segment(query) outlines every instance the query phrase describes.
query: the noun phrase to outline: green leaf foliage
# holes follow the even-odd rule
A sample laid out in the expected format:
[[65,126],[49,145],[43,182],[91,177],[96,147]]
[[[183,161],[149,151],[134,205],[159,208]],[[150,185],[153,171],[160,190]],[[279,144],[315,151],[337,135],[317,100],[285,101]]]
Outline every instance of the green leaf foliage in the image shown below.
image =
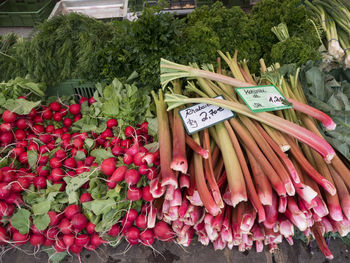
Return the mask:
[[24,209],[19,209],[12,217],[10,222],[12,223],[10,224],[22,234],[27,234],[29,231],[31,225],[30,218],[31,213],[28,210]]
[[50,222],[50,218],[48,214],[47,213],[45,214],[40,215],[36,216],[33,216],[33,224],[40,230],[44,230],[48,227]]

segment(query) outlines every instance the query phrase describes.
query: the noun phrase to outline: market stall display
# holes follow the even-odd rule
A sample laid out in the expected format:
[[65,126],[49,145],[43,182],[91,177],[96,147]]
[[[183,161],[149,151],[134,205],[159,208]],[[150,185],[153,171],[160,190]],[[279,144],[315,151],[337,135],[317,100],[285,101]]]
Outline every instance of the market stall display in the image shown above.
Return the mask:
[[334,258],[324,237],[331,235],[349,241],[350,225],[350,176],[349,163],[350,71],[347,59],[349,37],[346,26],[350,20],[350,12],[346,1],[338,0],[332,13],[328,1],[264,0],[247,13],[238,7],[226,8],[220,2],[199,8],[184,18],[177,18],[168,13],[160,13],[161,8],[146,8],[137,20],[104,22],[79,14],[58,15],[39,25],[31,39],[21,39],[12,34],[0,36],[0,244],[18,250],[26,243],[33,245],[35,254],[38,250],[47,251],[51,262],[60,262],[66,255],[77,255],[79,262],[82,249],[94,251],[101,245],[118,246],[124,239],[129,246],[143,245],[152,248],[155,241],[176,243],[185,247],[197,241],[206,246],[212,244],[215,250],[237,247],[239,251],[251,250],[275,252],[284,239],[292,246],[296,236],[315,241],[327,259]]

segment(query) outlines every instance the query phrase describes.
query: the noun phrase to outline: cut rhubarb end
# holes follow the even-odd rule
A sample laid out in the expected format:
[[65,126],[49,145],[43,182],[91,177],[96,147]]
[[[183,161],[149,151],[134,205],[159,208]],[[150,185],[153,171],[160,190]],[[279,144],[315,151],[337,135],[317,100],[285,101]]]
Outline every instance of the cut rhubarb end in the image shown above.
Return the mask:
[[188,169],[188,165],[186,160],[181,159],[177,158],[173,158],[172,163],[171,161],[171,166],[170,166],[172,170],[182,172],[180,173],[186,174]]
[[294,196],[295,194],[295,189],[292,182],[289,182],[285,184],[285,188],[288,195],[290,196]]
[[258,253],[263,251],[264,245],[263,246],[263,241],[259,240],[257,240],[256,243],[256,252],[258,252]]
[[247,201],[247,197],[241,194],[242,193],[238,193],[232,194],[231,192],[231,200],[230,198],[233,207],[236,207],[240,202]]
[[267,206],[271,206],[272,204],[272,196],[265,195],[264,193],[258,193],[259,199],[261,203],[265,206],[265,205]]
[[331,164],[331,160],[334,158],[336,154],[334,153],[329,153],[331,154],[327,154],[324,158],[324,159],[327,164]]
[[290,148],[290,145],[283,145],[280,147],[283,152],[287,152]]
[[329,211],[326,205],[322,199],[318,196],[316,197],[315,197],[313,201],[315,201],[317,205],[316,206],[312,208],[315,213],[320,217],[323,217],[329,214]]
[[284,213],[286,211],[287,205],[287,198],[285,197],[280,197],[279,200],[278,212],[280,213]]
[[198,191],[194,191],[193,195],[191,196],[187,196],[187,198],[190,202],[192,205],[197,206],[203,206],[203,203],[199,195]]
[[333,196],[335,195],[337,191],[336,190],[336,189],[333,184],[326,179],[323,179],[321,180],[322,186],[327,192]]
[[169,176],[168,177],[164,177],[163,176],[161,185],[162,187],[169,186],[173,186],[176,190],[178,187],[178,182],[176,178],[174,177],[176,176]]
[[202,148],[199,152],[199,156],[200,154],[204,159],[208,159],[209,158],[209,154],[207,150],[203,149]]
[[329,215],[334,221],[339,222],[343,220],[344,219],[342,211],[340,206],[337,206],[332,204],[328,204],[329,211]]

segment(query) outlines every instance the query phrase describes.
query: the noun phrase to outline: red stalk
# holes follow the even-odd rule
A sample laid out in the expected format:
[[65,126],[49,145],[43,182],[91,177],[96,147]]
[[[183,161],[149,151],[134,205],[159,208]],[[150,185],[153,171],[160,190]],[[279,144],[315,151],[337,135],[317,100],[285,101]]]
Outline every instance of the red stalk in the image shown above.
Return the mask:
[[223,200],[222,200],[220,191],[214,175],[213,165],[211,153],[210,148],[210,144],[209,133],[208,129],[204,129],[204,138],[203,143],[204,149],[206,149],[208,153],[208,159],[204,159],[204,165],[205,175],[211,190],[214,200],[219,207],[222,208],[224,207]]
[[181,190],[183,188],[189,188],[190,186],[190,180],[189,176],[185,174],[181,174],[179,178],[179,182]]
[[340,201],[340,203],[344,214],[350,221],[350,195],[348,190],[342,178],[332,166],[328,166],[329,168],[337,190]]
[[271,147],[273,150],[279,157],[284,164],[295,183],[300,183],[300,179],[298,175],[297,171],[292,162],[288,157],[281,149],[277,143],[273,140],[261,126],[256,123],[255,123],[257,128],[266,141]]
[[[184,174],[188,173],[187,172],[188,166],[186,155],[186,151],[185,132],[184,128],[183,123],[179,114],[179,108],[175,108],[173,111],[173,127],[172,131],[173,135],[172,137],[173,141],[173,152],[171,164],[171,169],[178,171]],[[174,87],[174,92],[177,94],[181,94],[181,82],[177,81],[173,83]]]
[[286,196],[286,191],[285,187],[280,178],[274,169],[259,148],[254,139],[250,136],[248,131],[235,119],[231,117],[230,122],[233,128],[236,132],[244,144],[247,149],[252,153],[254,153],[254,157],[259,163],[265,174],[268,178],[272,186],[275,190],[280,196]]
[[314,169],[314,168],[308,161],[293,140],[287,136],[284,136],[287,140],[291,147],[290,151],[303,170],[315,181],[320,185],[329,193],[332,195],[336,195],[336,190],[333,184],[326,179]]
[[242,218],[240,229],[241,229],[243,233],[248,233],[251,229],[253,227],[257,212],[256,214],[256,212],[252,205],[248,202],[246,202],[245,205],[245,209],[243,213]]
[[333,160],[332,161],[332,165],[336,170],[338,173],[342,178],[345,184],[347,185],[348,189],[350,189],[350,171],[344,164],[338,156],[335,156]]
[[332,259],[334,258],[326,243],[321,230],[322,226],[319,222],[315,222],[314,226],[311,227],[314,236],[319,247],[324,255],[327,259]]
[[198,143],[189,136],[186,133],[185,139],[186,137],[186,144],[195,152],[203,158],[206,159],[208,158],[208,154],[207,150],[203,149]]
[[238,211],[240,206],[239,205],[232,209],[232,227],[233,239],[241,239],[240,221],[238,220],[241,220],[241,215],[239,219],[238,216]]
[[240,145],[236,136],[232,128],[229,124],[230,123],[224,122],[232,142],[241,166],[248,192],[248,198],[251,202],[255,209],[257,210],[259,218],[259,222],[263,222],[264,221],[266,217],[264,209],[260,201],[254,185],[250,174],[248,166]]
[[[200,198],[208,212],[214,216],[218,215],[220,213],[220,209],[218,205],[215,202],[209,190],[208,189],[205,178],[203,169],[203,165],[201,156],[197,154],[194,154],[194,160],[195,176],[197,188]],[[198,145],[199,143],[199,139],[198,134],[194,134],[194,140],[195,140]]]
[[264,207],[266,216],[266,220],[264,222],[264,226],[267,228],[272,229],[275,225],[277,220],[278,214],[278,204],[277,197],[275,193],[272,193],[272,204],[270,205],[265,205]]
[[272,205],[272,190],[271,185],[264,173],[261,167],[251,152],[247,150],[247,154],[252,172],[254,179],[255,185],[259,199],[263,205]]
[[[270,146],[260,132],[260,130],[256,126],[260,126],[249,119],[245,117],[242,116],[240,117],[244,124],[250,132],[252,134],[254,134],[254,139],[259,146],[262,151],[271,164],[275,171],[278,171],[278,175],[283,183],[285,187],[286,191],[288,195],[292,196],[295,194],[295,190],[289,175],[282,163],[278,157]],[[269,137],[266,132],[265,135]],[[260,127],[263,132],[265,131]]]
[[287,205],[287,197],[279,197],[279,201],[278,210],[279,213],[284,213],[286,211]]
[[169,123],[166,105],[164,101],[163,94],[162,90],[159,90],[159,98],[152,90],[152,95],[154,99],[156,106],[157,115],[158,121],[158,126],[159,148],[160,155],[161,175],[161,186],[171,185],[177,188],[178,186],[178,182],[174,172],[170,167],[172,150],[171,149],[171,138],[169,128]]

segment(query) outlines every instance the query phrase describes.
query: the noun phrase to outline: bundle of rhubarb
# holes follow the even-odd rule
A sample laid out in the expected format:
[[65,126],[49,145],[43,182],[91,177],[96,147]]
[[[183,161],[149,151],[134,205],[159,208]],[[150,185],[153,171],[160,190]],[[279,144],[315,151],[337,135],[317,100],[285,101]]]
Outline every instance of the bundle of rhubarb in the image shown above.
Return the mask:
[[[234,88],[256,86],[258,81],[252,77],[245,62],[241,64],[237,63],[237,51],[233,58],[228,54],[219,53],[229,67],[231,72],[221,71],[219,58],[217,74],[212,67],[207,65],[201,69],[196,65],[185,66],[161,59],[161,81],[164,88],[171,83],[170,91],[164,95],[161,89],[158,95],[152,93],[156,103],[159,129],[159,147],[161,171],[151,184],[151,192],[158,200],[158,217],[172,225],[173,230],[176,234],[178,243],[188,247],[195,232],[200,242],[207,246],[211,240],[215,249],[237,246],[242,251],[251,249],[255,241],[256,251],[262,251],[265,244],[272,253],[282,241],[283,237],[292,245],[295,227],[311,238],[315,238],[326,258],[333,258],[323,237],[326,232],[335,231],[345,236],[350,230],[350,172],[328,143],[321,137],[316,125],[319,120],[327,129],[334,129],[336,125],[327,115],[305,104],[305,100],[297,76],[286,78],[282,76],[275,76],[273,71],[267,72],[262,60],[261,64],[264,78],[258,80],[263,84],[275,84],[288,100],[284,103],[292,104],[293,108],[281,111],[253,113],[238,97]],[[234,111],[235,117],[191,135],[187,135],[178,111],[183,107],[199,103],[209,104]],[[179,78],[187,80],[186,84],[180,82]],[[219,95],[223,95],[224,99],[214,99]]]

